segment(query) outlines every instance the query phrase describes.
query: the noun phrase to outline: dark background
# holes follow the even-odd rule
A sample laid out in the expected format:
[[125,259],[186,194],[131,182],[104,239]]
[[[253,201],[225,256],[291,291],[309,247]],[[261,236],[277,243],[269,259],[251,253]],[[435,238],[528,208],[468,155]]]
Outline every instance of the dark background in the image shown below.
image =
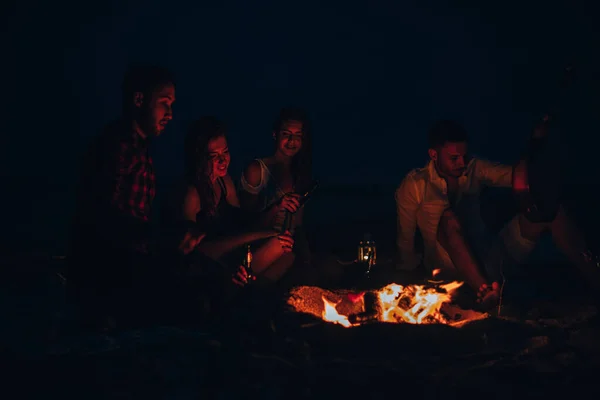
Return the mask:
[[425,132],[436,118],[454,118],[462,121],[472,135],[473,152],[488,159],[510,163],[516,159],[535,120],[557,99],[562,68],[573,61],[578,72],[574,87],[561,97],[564,111],[559,125],[560,149],[557,159],[565,164],[570,191],[588,203],[582,209],[592,213],[598,172],[597,119],[599,104],[598,52],[600,37],[593,29],[599,13],[592,1],[376,1],[235,1],[205,2],[138,0],[76,2],[35,0],[4,5],[2,41],[4,92],[1,166],[4,193],[2,253],[64,253],[78,159],[87,141],[120,112],[119,84],[129,61],[149,61],[170,67],[178,77],[175,118],[155,144],[154,153],[161,193],[182,170],[182,139],[189,121],[210,113],[227,121],[233,158],[230,173],[237,179],[246,161],[271,153],[270,126],[281,106],[298,105],[308,108],[314,127],[314,171],[323,183],[310,220],[315,224],[334,226],[349,216],[394,224],[393,191],[408,170],[426,164]]

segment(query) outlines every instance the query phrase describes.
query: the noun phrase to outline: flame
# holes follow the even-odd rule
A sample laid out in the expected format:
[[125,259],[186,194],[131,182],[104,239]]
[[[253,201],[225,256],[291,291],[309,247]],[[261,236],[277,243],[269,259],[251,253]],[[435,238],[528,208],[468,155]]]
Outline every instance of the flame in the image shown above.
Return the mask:
[[322,299],[324,304],[324,309],[322,315],[322,319],[325,321],[339,324],[345,327],[349,327],[353,325],[349,321],[347,316],[342,315],[338,313],[336,309],[337,303],[329,302],[323,295]]
[[[378,302],[378,311],[377,320],[381,322],[421,324],[440,323],[445,324],[449,322],[440,311],[443,304],[451,301],[452,294],[464,283],[455,281],[450,283],[427,288],[423,285],[410,285],[404,286],[392,283],[375,292]],[[339,313],[336,308],[339,303],[330,302],[322,295],[324,308],[321,317],[325,321],[341,325],[348,328],[360,324],[352,324],[347,316]],[[364,296],[364,292],[360,294],[348,294],[348,298],[353,302]]]
[[[353,292],[342,290],[342,294],[311,286],[301,286],[294,288],[288,300],[288,304],[297,312],[308,313],[328,322],[341,325],[347,328],[358,326],[367,322],[425,324],[444,324],[459,327],[470,321],[488,318],[489,314],[471,310],[464,310],[452,303],[453,293],[465,283],[456,281],[449,282],[429,280],[427,285],[403,285],[392,283],[380,289],[376,290]],[[433,278],[440,273],[441,269],[436,269],[432,271]],[[364,296],[368,293],[368,307]],[[333,302],[326,299],[332,297],[337,298]]]
[[[439,311],[443,304],[451,301],[451,297],[455,290],[463,284],[462,282],[452,282],[438,287],[426,288],[421,285],[410,285],[405,287],[393,283],[377,291],[380,309],[379,320],[383,322],[405,322],[414,324],[433,323],[444,323],[448,322]],[[437,289],[441,287],[442,293]]]

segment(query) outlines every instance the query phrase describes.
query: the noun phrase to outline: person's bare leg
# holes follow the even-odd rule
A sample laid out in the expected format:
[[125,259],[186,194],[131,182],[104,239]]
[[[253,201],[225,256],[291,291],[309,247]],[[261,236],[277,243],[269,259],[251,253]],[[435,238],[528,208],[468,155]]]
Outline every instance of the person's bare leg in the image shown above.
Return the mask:
[[276,260],[263,271],[262,276],[267,281],[272,283],[279,282],[283,277],[290,269],[293,265],[295,261],[295,253],[289,252],[284,254]]
[[479,266],[464,237],[460,221],[452,210],[448,209],[442,214],[439,225],[438,232],[438,240],[442,246],[448,253],[457,271],[462,275],[466,282],[472,289],[478,293],[479,301],[490,307],[495,305],[499,297],[498,282],[493,283],[489,287],[485,278],[481,272]]
[[577,227],[574,222],[565,212],[562,208],[558,212],[557,216],[550,226],[554,242],[557,246],[579,270],[591,287],[600,291],[600,269],[594,259],[589,257],[588,250],[583,234]]
[[537,242],[543,232],[550,228],[550,225],[547,223],[538,223],[532,222],[527,219],[524,214],[518,214],[518,219],[520,232],[520,236],[532,242]]
[[[498,238],[503,247],[503,251],[510,255],[511,261],[519,265],[524,263],[539,240],[542,233],[549,229],[549,223],[538,223],[529,221],[524,214],[519,213],[509,222],[504,227],[499,234]],[[495,254],[489,256],[497,257],[501,256],[496,248],[494,248]],[[498,243],[494,243],[496,246]]]
[[253,270],[256,275],[261,275],[270,281],[278,281],[292,265],[295,258],[293,252],[286,252],[282,246],[278,238],[274,237],[267,241],[254,251],[252,264]]
[[252,263],[252,267],[253,271],[257,274],[261,273],[275,261],[282,256],[285,252],[282,246],[277,237],[274,237],[269,239],[259,247],[253,251]]

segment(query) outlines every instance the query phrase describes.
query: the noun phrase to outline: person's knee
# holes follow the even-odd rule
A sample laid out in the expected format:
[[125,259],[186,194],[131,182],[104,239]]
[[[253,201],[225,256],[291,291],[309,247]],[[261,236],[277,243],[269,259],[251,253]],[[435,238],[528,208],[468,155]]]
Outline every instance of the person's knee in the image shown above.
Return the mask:
[[548,225],[547,223],[537,223],[529,221],[524,214],[519,214],[517,219],[518,223],[517,226],[518,230],[518,234],[517,236],[531,242],[536,242],[539,238],[542,232],[547,229]]
[[447,247],[450,239],[461,235],[461,225],[459,220],[455,213],[449,209],[442,213],[440,220],[438,225],[437,236],[438,241],[443,245],[441,246]]
[[[506,224],[498,234],[498,239],[491,251],[502,255],[502,260],[507,261],[510,266],[515,267],[525,261],[536,245],[541,232],[540,227],[535,227],[530,221],[522,221],[526,219],[523,214],[517,214],[513,219]],[[487,257],[496,258],[500,256],[496,255]]]

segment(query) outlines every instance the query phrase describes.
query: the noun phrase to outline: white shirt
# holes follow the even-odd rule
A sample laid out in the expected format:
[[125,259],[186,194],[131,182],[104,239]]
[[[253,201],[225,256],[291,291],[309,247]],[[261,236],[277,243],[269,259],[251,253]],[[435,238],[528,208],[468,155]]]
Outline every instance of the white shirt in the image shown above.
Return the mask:
[[[437,241],[437,231],[441,215],[450,206],[447,194],[447,183],[436,171],[433,161],[430,161],[424,168],[416,169],[408,173],[397,189],[395,195],[397,207],[397,247],[399,251],[400,259],[399,269],[412,270],[416,268],[420,262],[420,258],[415,254],[414,241],[417,226],[423,236],[424,246],[424,264],[428,271],[438,268],[445,269],[455,269],[448,254]],[[465,198],[469,198],[467,209],[470,224],[477,230],[486,230],[480,214],[479,201],[479,194],[483,186],[504,187],[511,187],[512,181],[512,166],[504,165],[474,158],[468,164],[463,174],[458,180],[459,187],[456,199],[456,208],[459,209]]]

